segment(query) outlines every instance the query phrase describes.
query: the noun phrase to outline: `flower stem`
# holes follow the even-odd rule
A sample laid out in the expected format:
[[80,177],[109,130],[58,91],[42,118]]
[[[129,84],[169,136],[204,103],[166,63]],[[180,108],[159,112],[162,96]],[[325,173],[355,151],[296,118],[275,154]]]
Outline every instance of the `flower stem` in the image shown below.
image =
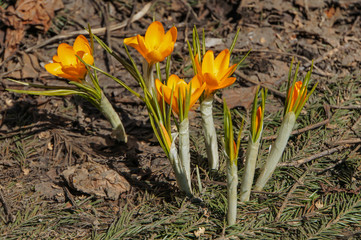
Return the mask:
[[181,164],[175,143],[175,138],[174,136],[169,152],[169,158],[176,177],[176,179],[179,189],[184,192],[187,196],[192,196],[192,192],[190,182],[187,176],[186,175],[183,165]]
[[228,207],[227,218],[227,222],[229,226],[234,224],[236,223],[237,209],[237,192],[238,178],[236,161],[227,160],[227,191]]
[[103,93],[102,94],[101,99],[98,108],[111,124],[113,129],[113,133],[118,141],[121,141],[125,143],[127,142],[127,136],[123,125],[120,119],[118,114],[115,111],[113,107],[109,101]]
[[295,113],[291,111],[285,115],[283,122],[282,122],[278,136],[271,148],[271,151],[263,167],[262,167],[260,176],[258,178],[254,189],[257,191],[261,191],[273,173],[278,163],[281,158],[286,146],[292,130],[294,126],[296,119]]
[[213,120],[212,108],[213,104],[213,95],[203,100],[200,107],[202,119],[202,125],[204,133],[207,156],[210,169],[214,170],[218,170],[219,166],[218,148],[217,141],[217,137],[215,128]]
[[156,91],[154,78],[153,73],[153,65],[148,63],[148,62],[144,60],[143,65],[143,72],[146,86],[150,94],[153,96],[154,91]]
[[258,153],[259,146],[261,137],[258,138],[256,142],[253,142],[251,137],[250,136],[249,142],[247,148],[245,166],[244,173],[242,179],[241,188],[240,201],[242,202],[249,201],[252,186],[253,182],[256,164]]
[[179,150],[180,164],[183,166],[186,177],[188,181],[189,186],[191,186],[190,168],[190,164],[189,139],[189,122],[188,118],[185,118],[179,125]]

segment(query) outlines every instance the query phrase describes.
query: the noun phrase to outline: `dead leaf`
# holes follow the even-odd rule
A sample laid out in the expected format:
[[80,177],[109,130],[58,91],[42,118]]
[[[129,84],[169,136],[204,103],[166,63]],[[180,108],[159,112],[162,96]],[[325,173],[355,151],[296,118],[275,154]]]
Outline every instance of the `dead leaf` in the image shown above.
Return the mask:
[[52,183],[54,182],[50,181],[42,181],[36,184],[35,185],[35,191],[40,193],[42,195],[47,199],[57,199],[64,198],[63,189],[60,187]]
[[253,86],[251,87],[239,88],[235,88],[223,90],[222,95],[223,97],[226,101],[229,108],[240,107],[244,107],[245,109],[249,109],[253,102],[255,93],[257,88],[257,86]]
[[115,171],[108,168],[106,166],[95,163],[89,163],[91,162],[69,167],[68,169],[62,172],[62,175],[69,185],[72,188],[78,191],[89,194],[93,194],[98,197],[103,197],[107,199],[116,200],[119,198],[120,194],[126,192],[130,190],[130,185],[126,179],[120,175]]
[[10,6],[6,9],[0,7],[0,21],[4,23],[8,27],[6,28],[5,49],[5,58],[9,57],[13,53],[15,52],[17,48],[24,36],[26,29],[30,26],[34,26],[41,29],[43,32],[47,32],[50,27],[52,18],[54,18],[56,11],[64,7],[64,6],[61,0],[18,0],[15,6]]
[[39,74],[35,69],[33,66],[33,65],[38,64],[38,59],[33,55],[28,54],[24,53],[23,55],[22,53],[23,68],[22,66],[21,72],[22,78],[37,78]]

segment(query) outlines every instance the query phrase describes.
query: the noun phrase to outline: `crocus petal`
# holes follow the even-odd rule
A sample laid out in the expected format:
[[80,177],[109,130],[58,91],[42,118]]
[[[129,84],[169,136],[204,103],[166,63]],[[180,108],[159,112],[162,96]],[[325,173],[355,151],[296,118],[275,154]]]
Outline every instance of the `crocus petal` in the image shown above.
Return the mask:
[[188,89],[188,85],[183,79],[179,79],[181,80],[177,82],[176,89],[175,89],[177,93],[176,97],[181,98],[182,98],[183,102],[185,99],[186,91],[190,90]]
[[164,29],[161,23],[157,21],[156,21],[151,24],[150,25],[147,30],[145,36],[145,42],[147,47],[150,51],[153,50],[158,49],[158,48],[162,43],[164,36]]
[[53,62],[55,63],[59,63],[60,62],[60,58],[56,55],[54,55],[53,58]]
[[74,51],[73,47],[65,43],[61,43],[58,48],[57,51],[59,59],[63,66],[64,65],[76,65],[77,63],[77,59],[75,55],[75,51]]
[[189,89],[191,85],[192,87],[192,93],[191,91],[192,95],[196,90],[196,89],[200,88],[203,84],[202,79],[201,79],[199,74],[197,74],[197,75],[193,77],[191,81],[189,82],[188,87]]
[[218,77],[223,77],[224,74],[227,70],[229,66],[230,54],[228,49],[224,49],[215,59],[214,63],[214,67],[216,70],[218,72],[214,74]]
[[92,65],[94,63],[94,59],[92,55],[88,53],[86,53],[82,56],[82,60],[86,63],[90,65]]
[[135,37],[125,38],[124,40],[124,44],[125,44],[131,47],[135,48],[139,45],[138,40],[138,36],[133,36]]
[[256,113],[256,120],[255,124],[256,134],[259,130],[259,129],[262,125],[261,126],[262,122],[262,108],[259,106]]
[[167,85],[170,89],[171,87],[171,89],[176,87],[177,83],[181,80],[177,75],[173,74],[168,78]]
[[166,145],[167,143],[167,149],[170,149],[171,144],[171,140],[169,135],[167,131],[162,123],[160,123],[161,129],[164,135],[165,139],[164,138]]
[[162,53],[157,50],[153,50],[155,51],[152,51],[147,54],[146,55],[147,62],[150,63],[160,62],[164,60],[165,57],[164,57]]
[[62,72],[62,67],[60,63],[49,63],[44,66],[47,71],[52,74],[58,76],[60,74],[64,74],[63,70]]
[[229,77],[234,72],[237,65],[238,64],[235,64],[233,65],[225,70],[225,71],[217,76],[218,79],[221,79]]
[[170,103],[171,95],[172,91],[173,90],[163,84],[159,79],[156,79],[155,82],[155,86],[157,91],[159,95],[159,96],[163,97],[163,95],[165,100],[169,105]]
[[[290,100],[290,112],[293,109],[294,105],[295,104],[300,93],[300,91],[302,87],[302,81],[297,81],[294,86],[294,89],[292,93],[291,99],[290,99],[290,95],[292,88],[291,86],[288,92],[288,97]],[[302,104],[302,103],[305,99],[307,94],[307,90],[306,89],[306,93],[304,98],[300,100],[298,105]]]
[[219,84],[219,83],[216,77],[213,73],[208,73],[208,72],[203,75],[204,77],[205,82],[207,85],[207,89],[217,89],[217,87]]
[[236,77],[231,77],[227,78],[224,78],[226,79],[222,80],[217,89],[222,89],[227,87],[231,85],[236,81]]
[[206,85],[205,83],[199,88],[197,88],[191,96],[189,108],[191,108],[196,102],[202,94],[205,89]]
[[63,65],[62,70],[64,73],[73,77],[76,79],[84,79],[85,75],[87,71],[85,67],[81,68],[81,67],[68,66],[64,66]]
[[50,63],[45,65],[45,69],[50,73],[54,75],[59,77],[68,79],[69,80],[74,81],[81,82],[78,78],[68,74],[63,71],[63,67],[58,63]]
[[177,31],[176,27],[172,27],[165,35],[162,41],[159,45],[158,51],[162,54],[163,60],[160,61],[163,61],[165,57],[169,56],[173,51],[177,36]]
[[196,54],[195,59],[195,63],[197,71],[198,74],[202,74],[202,69],[200,64],[198,60],[198,54]]
[[214,73],[214,56],[213,51],[209,50],[210,51],[207,51],[203,58],[202,67],[202,74],[209,73]]
[[91,54],[91,49],[88,41],[83,35],[79,35],[74,42],[73,47],[73,48],[76,53],[79,52],[83,52],[89,54]]
[[149,52],[149,50],[146,45],[145,40],[145,38],[143,36],[137,35],[137,39],[138,43],[137,47],[135,49],[146,59],[148,63],[151,63],[151,59],[148,59],[147,56]]
[[135,49],[145,58],[146,54],[146,52],[144,52],[144,49],[146,49],[144,41],[144,37],[143,37],[139,35],[133,37],[127,38],[124,39],[124,44],[128,45],[129,46],[134,48]]

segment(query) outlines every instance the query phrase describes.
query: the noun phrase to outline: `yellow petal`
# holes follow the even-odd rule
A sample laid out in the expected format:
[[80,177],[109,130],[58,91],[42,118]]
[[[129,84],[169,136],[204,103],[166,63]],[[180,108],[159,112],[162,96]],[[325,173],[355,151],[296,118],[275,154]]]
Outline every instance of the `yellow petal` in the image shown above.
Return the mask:
[[56,55],[54,55],[53,58],[53,62],[55,63],[59,63],[60,62],[60,58]]
[[137,35],[137,39],[138,43],[137,47],[133,47],[148,61],[146,62],[151,63],[151,59],[148,59],[147,56],[148,52],[149,54],[149,50],[147,48],[144,37],[139,35]]
[[195,57],[195,62],[197,73],[198,74],[202,74],[202,69],[198,60],[198,54],[196,54]]
[[58,51],[58,55],[60,62],[64,65],[76,65],[77,61],[77,59],[75,55],[75,52],[71,46],[65,43],[61,43],[58,48],[57,53]]
[[189,91],[188,86],[188,85],[183,79],[179,79],[181,80],[177,82],[176,88],[175,90],[177,94],[176,96],[177,98],[181,98],[183,101],[184,103],[186,92],[188,89]]
[[235,64],[230,67],[225,70],[227,71],[225,71],[217,76],[219,79],[224,78],[226,78],[233,74],[234,70],[235,71],[237,64]]
[[175,43],[177,38],[177,29],[176,27],[172,27],[165,35],[160,45],[159,46],[158,51],[162,54],[163,60],[162,60],[163,62],[164,58],[168,56],[173,52]]
[[79,35],[74,42],[73,47],[75,53],[82,52],[86,53],[91,55],[92,51],[88,41],[83,35]]
[[196,91],[196,89],[200,88],[203,84],[202,80],[200,76],[202,75],[199,74],[195,76],[194,76],[190,82],[188,83],[188,87],[189,89],[191,85],[192,87],[191,95],[192,94]]
[[169,104],[170,104],[171,94],[172,90],[168,87],[163,84],[159,79],[156,79],[155,82],[156,89],[159,95],[159,96],[163,97],[164,95],[164,100]]
[[62,67],[60,63],[49,63],[44,66],[47,71],[53,75],[58,76],[60,74],[64,74],[63,70],[62,72]]
[[164,37],[164,29],[161,23],[157,21],[156,21],[151,24],[150,25],[147,30],[145,36],[145,42],[148,49],[150,51],[157,49],[158,49],[161,44],[163,44],[162,41]]
[[87,70],[83,64],[77,66],[76,67],[72,66],[64,66],[62,67],[62,71],[66,74],[73,77],[72,78],[72,79],[83,80],[87,72]]
[[219,83],[216,77],[213,73],[206,73],[202,76],[204,76],[204,79],[207,85],[207,89],[212,91],[218,89]]
[[94,61],[94,59],[92,55],[88,53],[86,53],[82,56],[82,60],[88,64],[91,65],[93,65]]
[[228,77],[230,78],[225,78],[222,80],[221,81],[219,84],[217,89],[222,89],[227,87],[233,84],[236,80],[236,78],[234,77]]
[[[294,86],[294,88],[291,99],[290,108],[289,107],[290,111],[293,109],[295,103],[296,103],[298,96],[300,93],[301,88],[303,83],[301,82],[303,81],[297,81]],[[303,99],[300,100],[298,105],[303,104],[301,103],[305,100],[307,93],[307,89],[305,93],[305,97],[304,95]],[[288,98],[290,98],[289,94],[290,95],[292,88],[291,86],[288,92]]]
[[175,88],[176,88],[177,83],[181,80],[180,79],[177,75],[173,74],[168,78],[167,85],[170,89]]
[[203,58],[202,67],[202,74],[209,73],[214,73],[214,56],[213,51],[209,50],[210,51],[207,51]]
[[230,56],[229,50],[228,49],[224,49],[215,59],[214,64],[215,69],[214,71],[216,76],[219,77],[223,77],[224,74],[227,70],[229,66]]
[[261,126],[262,122],[262,110],[261,106],[259,106],[256,113],[256,120],[255,124],[256,134],[259,130],[259,129],[262,125]]
[[190,104],[189,108],[191,108],[196,102],[202,94],[205,89],[206,85],[205,82],[201,87],[197,88],[193,94],[191,95]]
[[63,71],[63,68],[61,64],[57,63],[50,63],[45,65],[45,69],[50,73],[56,76],[67,79],[71,81],[76,81],[81,82],[78,78],[68,74]]
[[125,44],[131,47],[135,48],[137,47],[139,43],[138,42],[138,36],[133,36],[135,37],[125,38],[124,40],[124,44]]
[[167,148],[170,149],[171,144],[171,140],[169,135],[167,131],[162,123],[160,123],[161,129],[165,137],[165,143],[167,144]]
[[146,54],[146,57],[145,57],[148,63],[153,63],[160,62],[164,60],[166,56],[165,56],[160,52],[157,50],[153,50],[155,51],[152,51]]

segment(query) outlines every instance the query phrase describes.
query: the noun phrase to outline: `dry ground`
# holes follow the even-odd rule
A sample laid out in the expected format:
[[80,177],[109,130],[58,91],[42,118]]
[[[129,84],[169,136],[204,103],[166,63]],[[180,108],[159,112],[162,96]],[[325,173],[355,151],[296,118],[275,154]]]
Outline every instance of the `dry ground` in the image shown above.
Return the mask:
[[[182,0],[154,1],[148,10],[146,1],[53,0],[50,5],[40,6],[31,1],[1,1],[0,46],[0,239],[228,239],[361,239],[361,201],[360,118],[361,2],[356,0],[320,1],[295,0],[191,1]],[[224,155],[219,173],[208,173],[198,111],[192,114],[191,133],[193,170],[198,164],[202,183],[202,191],[197,184],[196,171],[192,172],[197,199],[188,199],[178,192],[170,166],[152,133],[144,104],[110,79],[101,75],[101,85],[121,116],[130,139],[128,144],[119,144],[112,138],[110,125],[93,106],[78,97],[42,97],[8,93],[5,88],[22,88],[6,79],[11,78],[33,83],[55,85],[67,83],[48,74],[43,67],[56,52],[57,45],[62,42],[72,43],[77,35],[89,24],[95,32],[117,52],[124,55],[123,38],[143,34],[153,18],[162,22],[167,30],[174,24],[178,30],[178,39],[173,55],[172,72],[184,78],[193,77],[185,41],[192,39],[192,28],[204,29],[207,48],[218,52],[229,47],[237,29],[241,29],[233,56],[234,63],[252,48],[251,54],[236,73],[237,83],[230,88],[218,93],[215,108],[215,115],[221,150],[222,128],[222,97],[232,107],[236,124],[240,122],[242,115],[248,123],[250,108],[257,85],[269,88],[269,94],[266,105],[265,129],[260,158],[264,159],[281,120],[288,71],[292,56],[301,64],[300,73],[305,74],[314,59],[314,70],[311,84],[320,83],[298,120],[295,133],[291,138],[281,164],[263,192],[253,194],[250,202],[239,206],[238,225],[227,228],[225,224],[225,186]],[[73,190],[61,176],[61,172],[70,167],[88,162],[97,163],[116,171],[130,183],[132,189],[115,200],[106,199]],[[96,65],[120,78],[136,90],[141,90],[120,65],[96,44],[95,51]],[[4,13],[12,7],[24,15],[20,19]],[[33,16],[26,6],[21,9],[22,4],[35,4],[38,11]],[[132,55],[140,65],[140,55],[131,50]],[[243,149],[239,162],[240,175],[242,170]]]

